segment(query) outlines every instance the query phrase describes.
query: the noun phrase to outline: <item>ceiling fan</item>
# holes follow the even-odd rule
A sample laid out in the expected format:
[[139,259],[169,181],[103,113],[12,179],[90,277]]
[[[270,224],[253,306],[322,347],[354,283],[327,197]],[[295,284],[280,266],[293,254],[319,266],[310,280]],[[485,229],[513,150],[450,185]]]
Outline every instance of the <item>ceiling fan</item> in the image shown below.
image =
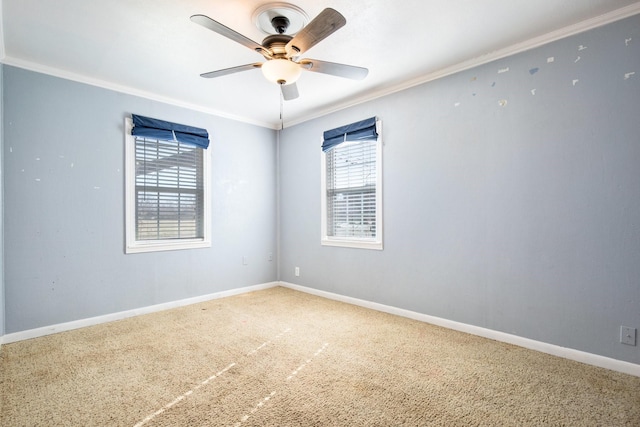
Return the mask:
[[284,100],[291,100],[299,97],[296,81],[303,70],[327,74],[357,80],[363,80],[367,75],[369,71],[365,68],[313,59],[299,59],[300,55],[345,25],[346,21],[343,15],[331,8],[326,8],[310,22],[294,35],[286,34],[290,24],[290,19],[284,14],[276,13],[270,20],[270,24],[273,28],[270,34],[259,44],[239,33],[212,19],[207,16],[198,14],[191,16],[192,21],[206,28],[245,46],[261,54],[267,61],[237,66],[201,74],[205,78],[213,78],[257,68],[261,68],[264,75],[267,79],[280,85],[282,94]]

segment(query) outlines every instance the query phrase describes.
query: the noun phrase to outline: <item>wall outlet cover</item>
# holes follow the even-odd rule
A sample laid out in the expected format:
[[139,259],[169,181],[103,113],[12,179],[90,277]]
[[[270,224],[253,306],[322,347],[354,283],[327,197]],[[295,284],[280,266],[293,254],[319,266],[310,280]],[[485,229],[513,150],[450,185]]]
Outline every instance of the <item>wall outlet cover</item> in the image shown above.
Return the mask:
[[636,344],[636,328],[621,326],[620,333],[620,341],[621,343],[633,346],[637,345]]

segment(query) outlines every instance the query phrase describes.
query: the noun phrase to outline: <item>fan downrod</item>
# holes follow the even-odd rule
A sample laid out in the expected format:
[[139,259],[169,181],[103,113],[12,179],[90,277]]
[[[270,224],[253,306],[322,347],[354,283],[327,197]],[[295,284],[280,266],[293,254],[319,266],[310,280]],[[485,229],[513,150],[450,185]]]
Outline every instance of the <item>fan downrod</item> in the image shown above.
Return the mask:
[[275,31],[279,34],[284,34],[289,26],[290,25],[290,21],[287,17],[283,16],[275,16],[271,21],[271,23]]

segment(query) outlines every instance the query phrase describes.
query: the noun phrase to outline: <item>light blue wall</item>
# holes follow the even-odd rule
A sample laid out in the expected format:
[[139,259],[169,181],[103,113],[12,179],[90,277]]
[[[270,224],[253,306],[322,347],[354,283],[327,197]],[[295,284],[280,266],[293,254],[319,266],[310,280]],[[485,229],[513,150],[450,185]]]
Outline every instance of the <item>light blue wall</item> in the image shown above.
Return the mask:
[[[274,131],[66,80],[5,66],[4,71],[5,249],[5,292],[6,334],[14,332],[112,313],[276,280],[276,144]],[[124,255],[124,148],[123,121],[132,113],[153,117],[207,128],[211,136],[212,168],[212,248],[203,249]],[[268,261],[268,253],[274,253],[274,261]],[[242,257],[247,256],[248,264],[243,266]]]
[[[640,328],[640,16],[634,17],[286,129],[281,134],[281,279],[290,282],[635,363],[640,363],[640,348],[619,344],[620,324]],[[384,159],[384,251],[377,251],[320,246],[320,140],[322,131],[375,115],[383,121]],[[294,277],[294,266],[300,267],[300,277]]]

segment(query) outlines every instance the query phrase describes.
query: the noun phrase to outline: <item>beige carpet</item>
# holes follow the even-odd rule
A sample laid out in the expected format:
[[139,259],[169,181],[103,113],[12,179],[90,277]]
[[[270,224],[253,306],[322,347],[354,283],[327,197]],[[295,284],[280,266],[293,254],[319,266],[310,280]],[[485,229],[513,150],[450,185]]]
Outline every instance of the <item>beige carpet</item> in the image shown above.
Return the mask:
[[1,426],[11,426],[447,426],[520,426],[543,425],[584,426],[640,426],[640,379],[438,327],[281,288],[271,289],[1,346]]

